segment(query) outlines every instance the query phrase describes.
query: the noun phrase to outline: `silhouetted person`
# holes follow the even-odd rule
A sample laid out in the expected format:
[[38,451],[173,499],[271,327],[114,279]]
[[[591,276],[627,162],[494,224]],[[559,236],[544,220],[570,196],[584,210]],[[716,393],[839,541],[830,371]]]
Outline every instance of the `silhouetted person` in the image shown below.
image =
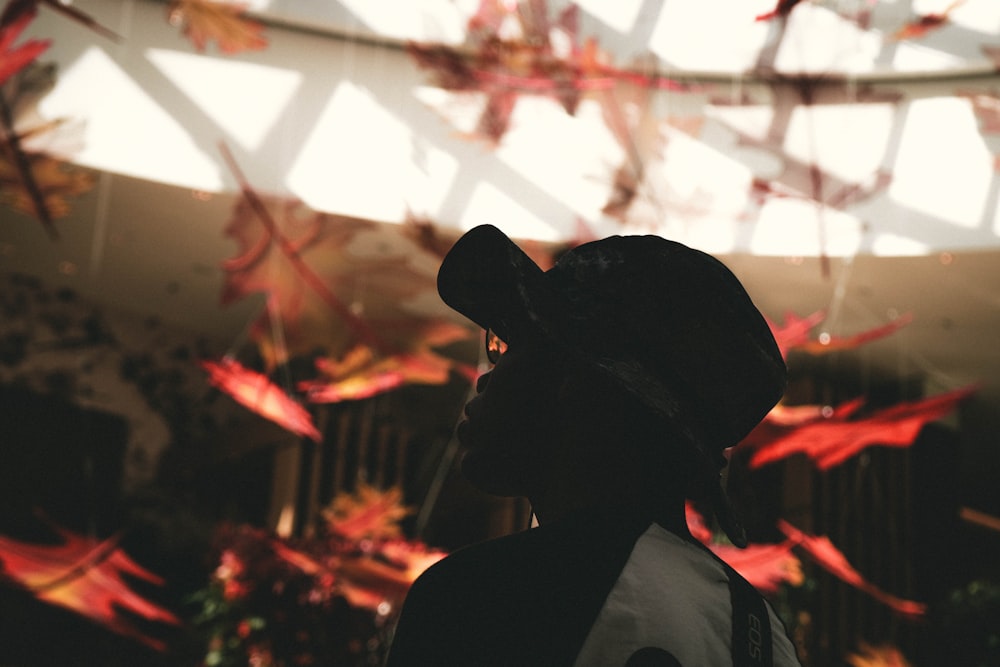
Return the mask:
[[444,665],[640,666],[797,665],[794,650],[774,612],[750,586],[688,533],[684,503],[689,496],[707,501],[734,544],[746,544],[719,482],[724,450],[743,438],[779,400],[785,385],[785,365],[766,323],[732,272],[711,256],[656,236],[613,237],[575,247],[545,273],[496,227],[480,226],[462,236],[443,261],[437,286],[444,302],[487,330],[487,351],[495,367],[480,378],[457,434],[464,447],[462,473],[478,488],[495,495],[528,497],[540,526],[461,549],[430,568],[413,586],[404,605],[389,656],[389,667]]

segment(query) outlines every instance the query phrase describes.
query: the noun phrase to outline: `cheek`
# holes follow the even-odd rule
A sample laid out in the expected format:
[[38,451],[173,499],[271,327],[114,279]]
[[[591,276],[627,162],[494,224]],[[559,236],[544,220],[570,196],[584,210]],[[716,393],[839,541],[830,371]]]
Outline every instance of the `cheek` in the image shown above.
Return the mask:
[[527,495],[548,470],[548,454],[554,441],[554,435],[546,415],[546,407],[540,402],[518,401],[504,406],[503,410],[492,411],[492,406],[486,405],[479,419],[470,423],[468,433],[469,447],[462,458],[462,471],[467,479],[482,490],[495,495],[512,496]]

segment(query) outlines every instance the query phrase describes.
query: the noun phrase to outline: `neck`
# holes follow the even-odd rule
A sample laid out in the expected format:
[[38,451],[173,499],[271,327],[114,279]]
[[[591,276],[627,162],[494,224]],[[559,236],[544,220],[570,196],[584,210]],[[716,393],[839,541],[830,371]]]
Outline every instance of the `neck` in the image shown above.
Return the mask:
[[641,513],[668,530],[683,537],[690,537],[686,517],[685,500],[682,496],[664,497],[653,499],[641,496],[634,485],[626,489],[614,490],[608,487],[590,487],[590,492],[585,494],[564,493],[552,488],[548,493],[535,494],[529,497],[533,511],[539,523],[544,524],[557,521],[568,516],[596,512],[619,511],[626,513]]

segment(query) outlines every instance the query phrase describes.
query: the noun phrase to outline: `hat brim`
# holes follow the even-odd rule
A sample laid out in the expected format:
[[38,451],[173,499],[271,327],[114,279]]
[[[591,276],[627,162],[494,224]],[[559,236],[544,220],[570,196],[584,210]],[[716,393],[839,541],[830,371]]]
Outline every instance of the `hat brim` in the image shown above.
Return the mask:
[[437,283],[439,295],[447,305],[485,329],[491,329],[502,339],[509,341],[513,333],[525,328],[539,328],[540,324],[534,314],[540,312],[540,302],[550,302],[556,297],[546,285],[542,269],[502,231],[491,225],[482,225],[474,228],[462,236],[451,249],[439,268]]

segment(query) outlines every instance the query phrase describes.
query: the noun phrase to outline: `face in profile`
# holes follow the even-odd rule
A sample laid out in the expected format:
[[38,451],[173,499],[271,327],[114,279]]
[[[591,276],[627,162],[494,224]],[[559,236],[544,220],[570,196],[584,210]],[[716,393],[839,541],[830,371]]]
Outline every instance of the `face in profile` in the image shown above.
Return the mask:
[[513,345],[498,359],[495,368],[478,379],[476,396],[465,407],[466,419],[459,424],[457,435],[463,447],[462,472],[473,485],[490,494],[504,496],[528,496],[545,483],[556,436],[556,407],[560,373],[551,351],[540,345]]

